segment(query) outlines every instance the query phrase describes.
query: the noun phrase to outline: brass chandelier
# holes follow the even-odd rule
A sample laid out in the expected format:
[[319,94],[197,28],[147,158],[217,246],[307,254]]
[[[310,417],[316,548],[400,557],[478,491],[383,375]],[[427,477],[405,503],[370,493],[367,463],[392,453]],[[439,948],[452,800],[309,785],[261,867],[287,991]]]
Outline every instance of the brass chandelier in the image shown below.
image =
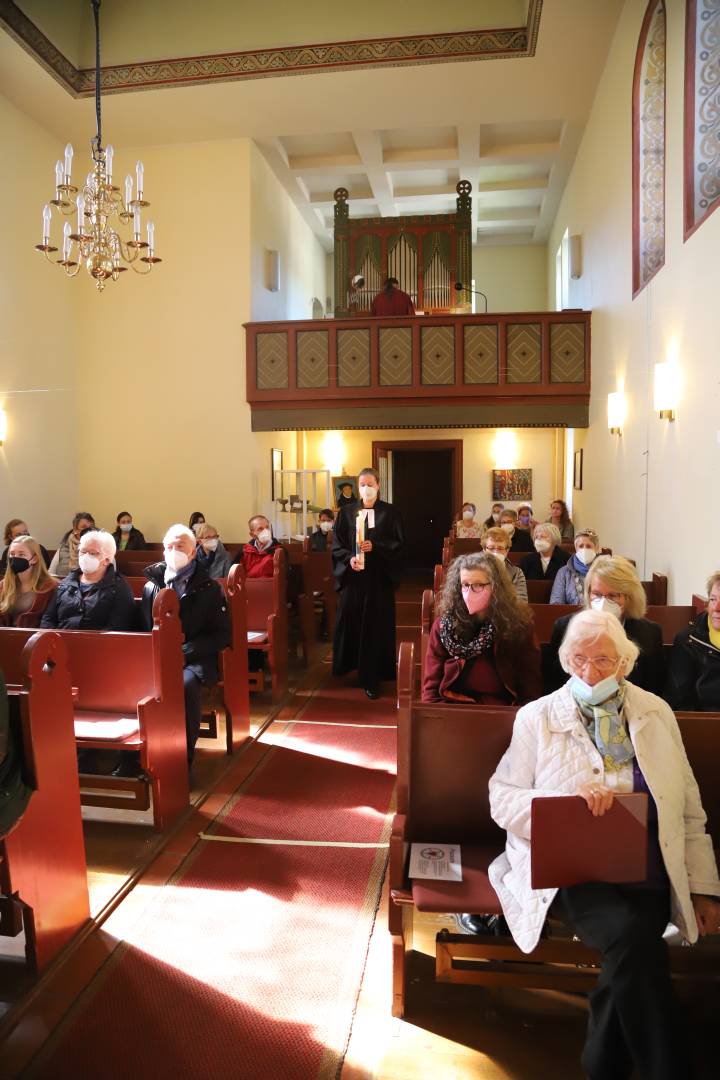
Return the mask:
[[[82,265],[95,280],[97,289],[102,292],[107,280],[115,281],[129,268],[140,274],[150,273],[154,265],[162,260],[155,255],[154,224],[148,220],[146,227],[147,239],[143,239],[141,215],[150,204],[144,197],[144,169],[141,161],[136,162],[136,190],[133,194],[133,177],[127,174],[124,183],[124,194],[113,182],[113,146],[103,147],[102,141],[99,8],[102,0],[91,0],[95,23],[96,54],[95,77],[96,135],[91,141],[93,167],[80,191],[71,181],[73,147],[69,143],[65,149],[64,162],[59,160],[55,167],[55,197],[43,209],[42,243],[34,246],[49,261],[62,268],[69,277],[76,277]],[[76,230],[67,219],[63,227],[62,257],[51,257],[60,249],[50,243],[53,208],[65,219],[77,212]],[[123,225],[131,227],[131,238],[124,240],[112,223],[116,220]]]

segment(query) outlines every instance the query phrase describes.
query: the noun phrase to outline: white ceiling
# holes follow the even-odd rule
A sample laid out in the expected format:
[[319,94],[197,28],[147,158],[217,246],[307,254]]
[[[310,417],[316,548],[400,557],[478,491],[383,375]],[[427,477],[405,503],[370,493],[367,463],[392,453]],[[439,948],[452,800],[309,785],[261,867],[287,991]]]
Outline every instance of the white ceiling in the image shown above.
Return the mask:
[[[103,98],[104,132],[117,148],[244,137],[253,138],[299,210],[327,249],[331,249],[334,189],[344,185],[349,191],[351,216],[385,216],[451,212],[455,206],[455,186],[460,178],[472,182],[474,234],[477,244],[545,243],[581,138],[623,0],[544,0],[535,57],[330,72],[123,93]],[[0,91],[63,141],[86,144],[93,133],[93,105],[89,99],[74,99],[9,36],[0,33]],[[287,41],[301,40],[306,6],[319,27],[321,10],[336,12],[336,4],[293,1],[283,29]],[[206,33],[205,6],[183,0],[174,7],[183,33]],[[51,37],[58,6],[47,0],[22,0],[28,15],[44,17],[44,30]],[[237,4],[208,0],[209,27],[217,39],[224,12],[232,11],[237,29]],[[156,17],[158,4],[127,0],[133,6],[132,41],[143,41],[143,11]],[[119,22],[115,41],[110,18],[106,49],[117,62],[121,40]],[[497,15],[503,5],[484,0],[484,16]],[[430,5],[421,0],[422,30],[432,17]],[[106,0],[108,12],[116,16],[120,9],[117,0]],[[77,4],[73,1],[72,33],[77,37]],[[340,40],[345,26],[331,26],[333,39]],[[369,18],[362,36],[372,36],[376,28]],[[448,10],[438,16],[441,28],[448,28]],[[174,26],[173,41],[182,42],[182,33]],[[468,8],[457,23],[467,27]],[[512,3],[512,15],[527,4]],[[373,10],[388,10],[373,0]],[[234,38],[226,47],[242,47]],[[148,35],[158,30],[148,23]],[[404,32],[418,32],[412,24]]]

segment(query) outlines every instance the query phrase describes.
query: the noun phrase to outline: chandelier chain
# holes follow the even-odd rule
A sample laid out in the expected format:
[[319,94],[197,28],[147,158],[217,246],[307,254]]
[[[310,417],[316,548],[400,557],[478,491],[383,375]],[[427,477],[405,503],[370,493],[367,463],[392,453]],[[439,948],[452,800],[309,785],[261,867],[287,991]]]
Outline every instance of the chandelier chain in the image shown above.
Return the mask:
[[101,87],[99,11],[101,0],[92,0],[95,28],[96,47],[95,62],[95,105],[97,132],[95,137],[92,141],[93,147],[93,160],[98,161],[102,145]]

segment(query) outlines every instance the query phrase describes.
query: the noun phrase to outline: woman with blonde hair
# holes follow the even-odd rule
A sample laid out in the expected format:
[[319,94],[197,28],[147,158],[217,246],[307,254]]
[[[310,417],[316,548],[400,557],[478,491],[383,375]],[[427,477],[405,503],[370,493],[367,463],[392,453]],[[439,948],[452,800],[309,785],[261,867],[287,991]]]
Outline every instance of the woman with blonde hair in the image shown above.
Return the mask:
[[[645,591],[633,564],[623,556],[597,556],[591,564],[585,577],[584,608],[612,613],[623,626],[627,637],[638,646],[640,653],[633,670],[632,682],[643,689],[662,696],[665,682],[665,660],[663,655],[662,632],[660,625],[645,618],[647,603]],[[544,657],[544,680],[546,693],[557,689],[565,682],[565,673],[561,666],[558,654],[571,616],[564,616],[555,622],[547,652]]]
[[8,548],[7,569],[0,587],[0,625],[19,627],[37,627],[58,583],[47,571],[41,548],[37,540],[27,534],[13,539]]
[[533,616],[529,607],[519,601],[501,561],[490,553],[472,553],[452,560],[438,600],[426,658],[421,700],[428,702],[445,701],[492,705],[521,704],[540,695],[541,689],[539,649],[534,637]]

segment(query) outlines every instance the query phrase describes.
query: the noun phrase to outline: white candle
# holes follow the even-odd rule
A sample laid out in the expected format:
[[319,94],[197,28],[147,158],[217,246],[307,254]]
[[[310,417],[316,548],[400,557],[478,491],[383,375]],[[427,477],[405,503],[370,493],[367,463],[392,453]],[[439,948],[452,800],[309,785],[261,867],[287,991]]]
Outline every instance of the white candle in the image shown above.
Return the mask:
[[108,145],[106,148],[106,175],[108,184],[112,183],[114,149],[112,145]]
[[45,204],[43,211],[43,243],[48,245],[50,235],[51,213],[51,208],[49,204]]
[[63,182],[63,164],[61,160],[57,160],[55,168],[55,187],[58,189]]
[[129,173],[125,178],[125,204],[127,208],[132,200],[133,182],[132,176]]
[[68,260],[69,258],[71,242],[70,238],[71,228],[70,221],[65,221],[63,229],[64,238],[63,241],[63,259]]
[[84,211],[85,201],[83,195],[78,195],[76,200],[77,210],[77,234],[82,236],[85,232]]
[[365,516],[362,512],[359,512],[356,519],[356,564],[359,568],[364,569],[365,553],[361,550],[361,546],[365,538],[364,534]]
[[142,193],[144,189],[143,185],[144,179],[144,168],[142,162],[138,160],[136,164],[136,176],[138,199],[142,198]]
[[134,238],[136,241],[140,241],[141,225],[141,214],[140,207],[136,205],[134,208]]
[[73,149],[72,145],[68,143],[65,148],[65,156],[64,167],[66,182],[69,183],[71,174],[73,154]]
[[154,222],[147,222],[147,240],[149,251],[150,256],[152,257],[154,249]]

